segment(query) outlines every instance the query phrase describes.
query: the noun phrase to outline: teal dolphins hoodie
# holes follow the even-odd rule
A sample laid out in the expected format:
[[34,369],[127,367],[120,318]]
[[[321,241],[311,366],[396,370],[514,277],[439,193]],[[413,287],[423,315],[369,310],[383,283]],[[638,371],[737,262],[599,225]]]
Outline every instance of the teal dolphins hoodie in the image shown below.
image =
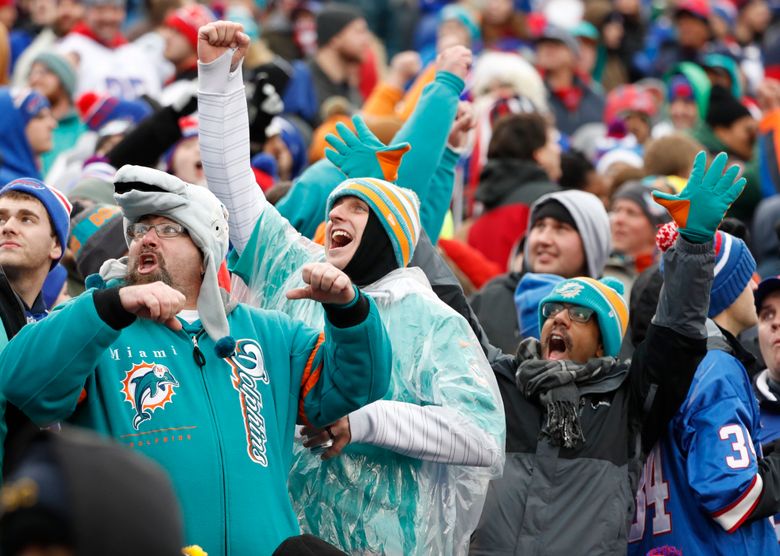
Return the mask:
[[360,323],[340,328],[326,319],[323,334],[280,313],[239,305],[227,316],[232,336],[238,341],[234,355],[218,360],[212,342],[197,321],[176,332],[151,320],[139,319],[117,331],[100,317],[97,295],[92,289],[51,314],[46,320],[25,327],[0,353],[0,393],[41,426],[66,420],[95,430],[157,461],[168,471],[183,509],[187,543],[200,545],[210,556],[271,554],[284,539],[300,532],[286,488],[292,457],[295,422],[323,425],[383,396],[388,387],[391,355],[387,337],[373,302],[362,296],[368,313]]

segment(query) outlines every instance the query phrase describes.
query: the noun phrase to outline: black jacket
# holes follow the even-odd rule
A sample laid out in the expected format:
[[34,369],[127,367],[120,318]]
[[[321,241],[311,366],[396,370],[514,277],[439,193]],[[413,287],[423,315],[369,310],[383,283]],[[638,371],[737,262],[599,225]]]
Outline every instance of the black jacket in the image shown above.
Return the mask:
[[523,274],[514,272],[498,276],[483,286],[481,290],[475,293],[469,300],[472,309],[483,328],[489,342],[505,353],[514,354],[521,339],[519,330],[517,312],[514,300],[514,293]]
[[539,437],[542,424],[547,417],[536,399],[526,399],[515,383],[516,359],[505,355],[493,365],[507,418],[506,462],[503,477],[491,482],[480,522],[472,537],[470,555],[625,555],[629,522],[633,516],[636,489],[645,455],[660,436],[686,396],[696,369],[707,350],[705,322],[714,261],[712,243],[698,246],[691,244],[671,250],[665,256],[667,287],[659,302],[655,320],[631,362],[623,364],[624,373],[611,373],[600,381],[580,387],[580,419],[585,439],[584,445],[576,449],[560,448]]
[[[9,340],[15,336],[27,322],[22,302],[12,288],[4,272],[0,266],[0,315],[5,334]],[[14,461],[16,452],[15,446],[21,434],[34,428],[30,420],[17,408],[11,404],[6,404],[4,418],[6,422],[7,432],[3,448],[4,458],[4,476],[9,464]]]
[[530,207],[538,198],[548,193],[561,190],[560,186],[552,182],[542,167],[530,160],[505,159],[489,159],[480,175],[480,181],[475,194],[475,199],[484,205],[486,211],[501,206],[520,203]]
[[18,297],[12,288],[1,266],[0,269],[0,316],[5,333],[9,341],[26,323],[26,318],[24,313],[24,309]]

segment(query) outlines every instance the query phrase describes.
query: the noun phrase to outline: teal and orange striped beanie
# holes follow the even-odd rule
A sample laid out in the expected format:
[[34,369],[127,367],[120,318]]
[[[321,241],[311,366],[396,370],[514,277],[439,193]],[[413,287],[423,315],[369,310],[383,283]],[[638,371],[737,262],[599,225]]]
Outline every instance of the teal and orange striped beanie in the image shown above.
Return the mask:
[[393,247],[395,258],[400,268],[406,267],[412,258],[421,230],[419,211],[419,200],[414,192],[377,178],[356,178],[346,180],[334,189],[328,198],[326,209],[326,221],[333,206],[338,199],[347,196],[354,196],[364,201],[378,218],[387,234]]
[[559,282],[550,294],[541,300],[539,304],[539,328],[541,329],[546,319],[542,315],[542,305],[548,302],[556,302],[582,306],[594,310],[598,323],[605,355],[614,357],[618,355],[629,320],[629,309],[623,296],[624,286],[616,279],[608,277],[598,280],[588,277],[578,277]]

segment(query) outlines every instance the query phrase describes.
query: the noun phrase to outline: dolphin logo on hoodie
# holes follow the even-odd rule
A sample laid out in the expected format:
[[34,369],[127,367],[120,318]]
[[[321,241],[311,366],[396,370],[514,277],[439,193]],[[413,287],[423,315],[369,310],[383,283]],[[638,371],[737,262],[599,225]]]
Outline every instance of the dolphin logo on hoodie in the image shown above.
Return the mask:
[[152,411],[165,406],[173,398],[174,389],[180,385],[168,367],[163,365],[143,363],[132,367],[122,382],[126,401],[130,402],[135,412],[132,423],[133,429],[138,430],[142,422],[152,419]]

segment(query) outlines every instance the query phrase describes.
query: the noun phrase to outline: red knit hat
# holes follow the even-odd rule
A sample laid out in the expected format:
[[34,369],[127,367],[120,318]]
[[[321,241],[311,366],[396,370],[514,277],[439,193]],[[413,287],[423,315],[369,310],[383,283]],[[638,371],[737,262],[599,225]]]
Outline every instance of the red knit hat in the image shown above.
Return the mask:
[[214,14],[205,6],[198,4],[193,4],[178,9],[167,16],[164,21],[164,25],[177,31],[183,35],[195,50],[197,50],[198,35],[198,31],[200,27],[216,20]]

